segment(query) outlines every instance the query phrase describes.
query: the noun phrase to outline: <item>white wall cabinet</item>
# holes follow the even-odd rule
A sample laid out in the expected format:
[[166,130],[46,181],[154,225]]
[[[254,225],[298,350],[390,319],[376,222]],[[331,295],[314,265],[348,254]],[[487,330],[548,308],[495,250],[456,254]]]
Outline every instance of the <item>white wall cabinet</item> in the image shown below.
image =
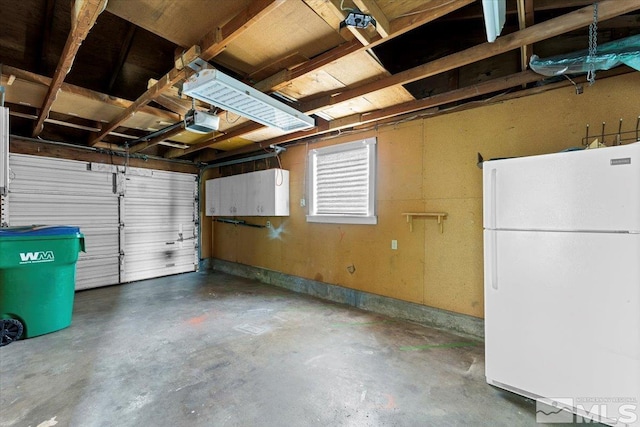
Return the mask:
[[269,170],[261,171],[214,179],[206,181],[205,187],[206,197],[206,216],[289,216],[289,171],[281,169],[271,169]]

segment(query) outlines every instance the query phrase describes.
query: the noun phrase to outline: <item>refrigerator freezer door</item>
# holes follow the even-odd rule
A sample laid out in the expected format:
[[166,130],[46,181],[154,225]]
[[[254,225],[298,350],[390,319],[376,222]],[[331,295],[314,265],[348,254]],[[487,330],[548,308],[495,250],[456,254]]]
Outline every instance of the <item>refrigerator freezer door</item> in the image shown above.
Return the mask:
[[[633,399],[640,406],[640,235],[630,234],[580,233],[485,230],[485,320],[486,376],[489,383],[532,397],[567,398],[585,400],[583,406],[593,406],[588,399]],[[607,408],[609,416],[615,416],[618,407],[613,403]]]
[[629,145],[484,162],[483,166],[484,182],[484,227],[491,229],[595,231],[615,232],[620,231],[640,232],[640,142]]

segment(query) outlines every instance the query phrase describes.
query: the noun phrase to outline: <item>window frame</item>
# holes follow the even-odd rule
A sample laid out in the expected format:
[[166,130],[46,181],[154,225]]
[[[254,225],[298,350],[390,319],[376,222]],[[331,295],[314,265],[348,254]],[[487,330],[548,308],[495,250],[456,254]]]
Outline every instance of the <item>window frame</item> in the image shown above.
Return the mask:
[[[377,151],[377,137],[370,137],[363,139],[354,141],[320,148],[308,151],[307,166],[309,171],[308,178],[308,211],[306,217],[307,222],[316,223],[355,224],[373,225],[377,224],[376,205]],[[364,146],[368,148],[368,206],[366,215],[334,214],[319,214],[315,211],[316,199],[316,184],[315,179],[317,160],[318,155],[331,154],[356,150]]]

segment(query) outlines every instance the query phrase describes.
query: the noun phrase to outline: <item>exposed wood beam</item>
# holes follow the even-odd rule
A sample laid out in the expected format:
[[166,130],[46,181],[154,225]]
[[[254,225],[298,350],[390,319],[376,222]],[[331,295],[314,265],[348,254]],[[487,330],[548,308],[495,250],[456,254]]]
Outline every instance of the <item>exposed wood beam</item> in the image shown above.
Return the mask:
[[133,23],[129,23],[127,33],[122,44],[118,58],[113,68],[111,76],[106,88],[106,93],[111,93],[111,92],[116,81],[121,72],[125,62],[129,54],[137,28]]
[[105,8],[107,0],[76,0],[72,9],[72,29],[67,38],[63,51],[42,106],[32,134],[33,137],[37,137],[43,130],[44,121],[48,115],[55,100],[58,92],[66,76],[69,72],[73,64],[75,57],[80,46],[95,23],[99,15]]
[[[389,87],[406,84],[498,55],[523,46],[551,38],[588,25],[593,21],[593,7],[589,6],[519,31],[500,37],[494,43],[483,43],[385,78],[342,91],[302,100],[301,110],[307,113],[317,111],[323,108],[353,99]],[[604,0],[599,3],[599,19],[603,21],[625,13],[640,9],[640,2],[630,2],[614,0]]]
[[[116,106],[122,108],[128,108],[133,102],[128,100],[111,96],[67,83],[63,83],[60,89],[64,92],[74,94],[85,98],[102,102],[106,104]],[[45,86],[50,86],[52,79],[50,78],[9,66],[3,65],[2,68],[3,73],[2,77],[8,79],[15,78]],[[148,106],[144,108],[144,112],[158,117],[159,119],[169,121],[178,121],[180,117],[172,113],[159,109]]]
[[149,89],[128,107],[118,116],[112,121],[104,126],[102,130],[89,144],[93,146],[102,140],[107,135],[121,125],[126,120],[133,116],[138,111],[149,103],[157,98],[165,90],[187,77],[187,69],[180,70],[180,71],[173,69],[158,81],[154,86]]
[[132,153],[135,153],[143,151],[149,148],[153,147],[174,136],[185,131],[183,126],[169,131],[162,135],[156,137],[149,140],[135,145],[128,150]]
[[[227,44],[238,37],[255,22],[282,4],[285,0],[256,0],[222,27],[217,28],[205,35],[199,44],[201,51],[201,57],[207,62],[225,49]],[[89,144],[95,145],[110,132],[115,129],[123,122],[135,114],[139,109],[157,98],[165,91],[181,80],[185,79],[191,71],[189,68],[179,70],[174,67],[152,87],[145,92],[116,118],[105,127]]]
[[[254,143],[229,151],[217,153],[213,156],[216,160],[253,152],[268,149],[271,144],[279,145],[299,139],[325,133],[331,130],[329,121],[319,118],[317,121],[317,125],[313,128],[288,134],[269,139],[269,142],[263,141]],[[213,160],[210,157],[207,161]]]
[[264,92],[272,91],[276,91],[286,86],[290,81],[303,76],[355,52],[359,52],[363,50],[363,45],[356,39],[342,44],[337,47],[317,56],[301,65],[292,69],[286,69],[258,82],[253,86],[257,89]]
[[356,6],[362,11],[371,15],[376,21],[376,30],[379,35],[383,38],[388,37],[391,32],[390,29],[390,25],[389,21],[387,17],[374,0],[353,0]]
[[[276,91],[287,85],[290,81],[315,71],[330,63],[345,57],[374,47],[427,23],[467,5],[475,0],[435,0],[430,3],[429,9],[421,9],[411,12],[405,16],[397,18],[390,23],[391,33],[387,38],[375,37],[367,47],[356,39],[343,44],[318,56],[291,70],[283,70],[257,83],[255,87],[263,92]],[[317,3],[322,4],[331,3],[326,0],[303,0],[309,5]],[[316,13],[320,14],[316,8]]]
[[[534,0],[517,0],[518,18],[520,31],[534,24]],[[532,53],[532,45],[525,45],[521,47],[521,70],[523,71],[527,69],[530,57]]]
[[178,158],[209,147],[211,145],[221,141],[227,141],[240,136],[262,129],[265,126],[254,122],[249,122],[230,129],[223,135],[218,135],[210,139],[194,144],[187,149],[173,149],[168,151],[164,156],[168,158]]
[[[192,105],[191,100],[185,98],[181,98],[177,88],[171,87],[165,91],[153,101],[154,102],[182,116],[186,116]],[[147,87],[148,89],[154,86],[158,81],[154,79],[149,79]]]
[[[48,118],[45,121],[45,123],[49,123],[65,127],[92,132],[99,132],[101,129],[99,122],[94,126],[89,126],[70,122],[58,119]],[[9,113],[11,116],[23,118],[31,120],[37,120],[38,116],[37,115],[22,113],[12,110]],[[133,135],[112,132],[111,135],[129,139],[134,139],[138,136]],[[121,147],[117,147],[118,151],[122,149]]]

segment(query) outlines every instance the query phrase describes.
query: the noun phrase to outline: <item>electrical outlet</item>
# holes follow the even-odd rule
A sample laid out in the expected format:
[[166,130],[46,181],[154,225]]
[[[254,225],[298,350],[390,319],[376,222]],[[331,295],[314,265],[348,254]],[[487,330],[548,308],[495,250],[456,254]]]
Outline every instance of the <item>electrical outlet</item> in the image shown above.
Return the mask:
[[301,198],[300,201],[300,207],[305,207],[306,205],[306,200],[303,198]]
[[266,226],[267,228],[271,228],[271,223],[270,221],[266,221]]
[[397,250],[398,248],[398,244],[397,240],[392,240],[391,243],[391,249],[393,250]]

